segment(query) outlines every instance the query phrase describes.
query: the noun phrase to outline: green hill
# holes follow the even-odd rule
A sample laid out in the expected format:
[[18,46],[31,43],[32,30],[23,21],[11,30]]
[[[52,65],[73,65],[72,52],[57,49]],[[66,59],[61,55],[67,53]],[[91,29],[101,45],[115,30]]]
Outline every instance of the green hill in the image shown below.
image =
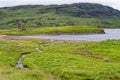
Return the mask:
[[56,5],[24,5],[20,6],[8,7],[0,8],[0,29],[8,29],[15,28],[16,26],[16,22],[17,20],[21,20],[26,27],[44,27],[61,26],[92,26],[106,28],[119,28],[120,22],[120,11],[117,10],[110,7],[101,5],[101,4],[83,3],[74,3],[76,4],[72,4]]

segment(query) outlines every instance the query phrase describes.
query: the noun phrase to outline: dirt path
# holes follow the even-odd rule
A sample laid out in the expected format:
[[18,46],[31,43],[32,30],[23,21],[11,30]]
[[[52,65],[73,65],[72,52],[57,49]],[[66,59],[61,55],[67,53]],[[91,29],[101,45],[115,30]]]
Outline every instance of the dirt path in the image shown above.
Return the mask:
[[0,35],[0,38],[7,36],[5,35]]
[[[63,44],[66,43],[74,43],[87,42],[85,41],[72,40],[59,40],[45,39],[35,39],[37,40],[46,41],[46,42],[59,43]],[[13,41],[20,40],[30,39],[31,38],[20,37],[22,36],[18,36],[4,35],[0,35],[0,40],[9,40]]]
[[19,36],[6,35],[0,35],[0,40],[20,40],[27,39]]

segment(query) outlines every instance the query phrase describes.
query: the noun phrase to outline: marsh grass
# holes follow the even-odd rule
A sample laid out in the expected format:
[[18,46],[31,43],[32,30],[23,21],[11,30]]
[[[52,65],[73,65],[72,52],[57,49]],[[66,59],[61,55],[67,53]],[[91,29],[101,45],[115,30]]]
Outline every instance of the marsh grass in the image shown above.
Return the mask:
[[59,27],[52,27],[38,28],[30,28],[26,30],[28,31],[18,31],[17,29],[7,30],[0,30],[0,34],[15,35],[24,35],[39,34],[53,34],[57,35],[62,34],[89,34],[100,33],[104,33],[104,30],[102,28],[98,28],[85,26],[82,27],[78,26],[63,26]]
[[[27,65],[29,67],[34,69],[35,68],[30,66],[25,63],[29,60],[33,61],[31,62],[34,62],[29,65],[40,66],[36,68],[44,70],[47,72],[49,72],[53,75],[56,76],[60,79],[64,80],[68,79],[69,80],[87,80],[85,79],[95,80],[93,79],[99,80],[120,79],[119,74],[120,76],[119,69],[120,64],[119,62],[120,60],[117,58],[120,58],[119,54],[120,52],[117,53],[115,52],[119,50],[119,48],[117,44],[120,41],[105,41],[101,42],[94,42],[74,44],[67,43],[61,44],[58,43],[52,44],[52,46],[48,43],[50,45],[44,44],[46,45],[43,50],[44,51],[41,55],[41,53],[34,53],[29,56],[26,59],[25,57],[24,64]],[[77,49],[81,54],[75,54]],[[113,51],[109,53],[106,53],[108,51],[112,49]],[[99,57],[93,57],[97,55],[100,56],[100,60]],[[105,59],[109,59],[109,61],[103,60]],[[111,48],[116,47],[114,50]],[[82,49],[83,50],[79,50],[81,47]],[[73,54],[70,53],[73,52]],[[105,52],[106,54],[104,54]],[[91,56],[92,54],[92,58]],[[84,54],[86,55],[83,55]],[[110,56],[111,55],[113,56]],[[38,62],[39,61],[41,62]]]
[[[120,64],[120,41],[118,40],[111,40],[99,42],[86,42],[72,43],[68,43],[63,41],[63,43],[45,42],[46,41],[34,40],[23,40],[19,41],[0,41],[0,79],[5,80],[57,80],[55,79],[60,80],[119,80],[120,78],[120,68],[119,70]],[[14,66],[15,66],[20,55],[25,52],[32,52],[26,56],[23,61],[23,65],[29,69],[25,70],[15,69]],[[92,57],[90,55],[95,56],[96,54],[102,57],[102,58],[106,58],[109,59],[109,62],[105,61],[105,60]],[[39,48],[40,49],[44,51],[41,53],[35,50],[35,48]],[[40,46],[42,43],[43,47]]]

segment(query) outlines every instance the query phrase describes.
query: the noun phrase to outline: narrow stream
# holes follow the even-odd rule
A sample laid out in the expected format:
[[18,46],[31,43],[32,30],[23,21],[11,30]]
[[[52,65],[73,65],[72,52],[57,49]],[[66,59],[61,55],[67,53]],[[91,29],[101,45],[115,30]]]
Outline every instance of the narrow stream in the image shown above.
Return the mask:
[[[30,52],[26,52],[24,53],[20,56],[16,65],[15,64],[15,68],[24,69],[28,69],[24,67],[22,61],[27,55],[28,54],[32,53]],[[36,51],[40,53],[44,52],[38,48],[35,48]],[[40,47],[42,45],[41,43]]]
[[22,63],[23,57],[24,59],[26,55],[21,55],[20,58],[19,58],[17,63],[15,67],[18,68],[23,69],[24,67]]

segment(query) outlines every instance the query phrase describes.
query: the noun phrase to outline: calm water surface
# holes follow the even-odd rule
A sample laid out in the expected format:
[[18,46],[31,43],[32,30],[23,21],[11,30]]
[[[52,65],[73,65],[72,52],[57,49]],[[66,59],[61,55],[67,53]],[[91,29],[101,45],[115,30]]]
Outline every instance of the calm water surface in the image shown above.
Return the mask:
[[44,39],[58,40],[74,40],[87,41],[99,41],[106,40],[115,39],[116,40],[120,39],[120,29],[104,29],[104,30],[106,34],[97,34],[83,35],[37,35],[27,36],[23,36],[21,37],[27,38],[31,38]]

